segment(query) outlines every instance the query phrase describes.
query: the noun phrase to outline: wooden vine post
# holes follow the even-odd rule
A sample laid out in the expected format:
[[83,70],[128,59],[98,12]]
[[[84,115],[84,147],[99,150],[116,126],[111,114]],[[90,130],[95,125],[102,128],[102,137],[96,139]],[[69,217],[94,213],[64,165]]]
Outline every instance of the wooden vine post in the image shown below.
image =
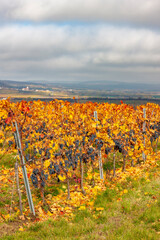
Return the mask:
[[123,164],[122,171],[125,172],[126,166],[126,157],[124,152],[123,157]]
[[80,161],[80,166],[81,178],[81,182],[80,180],[81,189],[84,196],[86,193],[83,186],[84,170],[83,165],[83,159],[81,156]]
[[[39,173],[39,176],[41,180],[40,187],[40,191],[43,203],[44,206],[46,202],[45,200],[44,191],[44,184],[43,186],[42,181],[46,180],[44,179],[46,178]],[[43,160],[41,157],[41,174],[44,170],[42,169],[44,168],[43,164]]]
[[[145,136],[146,126],[146,120],[145,120],[144,120],[142,129],[143,131],[143,144],[145,149],[145,137],[144,134]],[[143,108],[143,118],[145,119],[146,117],[146,108]],[[142,156],[144,163],[146,160],[146,156],[143,150],[142,155]]]
[[19,178],[18,167],[18,163],[16,160],[15,167],[15,174],[16,180],[17,190],[19,198],[19,202],[20,214],[23,215],[22,210],[22,202],[21,193],[19,185]]
[[116,168],[115,164],[116,158],[115,160],[116,153],[115,155],[115,151],[114,149],[113,156],[113,177],[117,176],[116,175]]
[[67,177],[67,200],[70,200],[71,199],[70,194],[70,189],[69,178],[67,174],[66,173]]

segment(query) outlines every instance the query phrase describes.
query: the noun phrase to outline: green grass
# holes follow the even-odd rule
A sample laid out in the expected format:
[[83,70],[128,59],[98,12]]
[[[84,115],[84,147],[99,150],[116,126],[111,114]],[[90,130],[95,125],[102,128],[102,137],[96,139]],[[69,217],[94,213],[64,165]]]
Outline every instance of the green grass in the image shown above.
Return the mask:
[[153,144],[153,151],[155,152],[159,150],[160,150],[160,143],[159,141],[157,145],[156,141],[154,141]]
[[[94,209],[92,212],[87,210],[75,212],[74,218],[69,222],[62,218],[55,221],[50,219],[42,223],[36,223],[28,228],[23,232],[17,232],[14,234],[9,236],[5,236],[0,239],[5,240],[19,240],[24,239],[28,240],[51,239],[61,240],[66,239],[70,240],[74,239],[95,240],[107,239],[118,240],[128,240],[132,239],[137,240],[143,239],[146,240],[151,239],[156,240],[160,239],[160,176],[155,177],[154,173],[159,171],[158,167],[150,172],[150,182],[143,178],[135,180],[129,177],[122,183],[115,183],[114,189],[107,188],[103,193],[97,196],[94,205]],[[104,207],[103,211],[98,210],[99,207]],[[129,191],[122,194],[125,188]]]
[[59,194],[59,190],[58,187],[53,185],[54,186],[46,186],[45,190],[45,194],[43,195],[48,196],[46,195],[51,194],[53,196],[57,196]]
[[[16,160],[16,153],[12,153],[14,154],[5,154],[2,158],[1,160],[0,158],[0,169],[3,165],[5,168],[14,168]],[[0,156],[1,158],[1,154]]]

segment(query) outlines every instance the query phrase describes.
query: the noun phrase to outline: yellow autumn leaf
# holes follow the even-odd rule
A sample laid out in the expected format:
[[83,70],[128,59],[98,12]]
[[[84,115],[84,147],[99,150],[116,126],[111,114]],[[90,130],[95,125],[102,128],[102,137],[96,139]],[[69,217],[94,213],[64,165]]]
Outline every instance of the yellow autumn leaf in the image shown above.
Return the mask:
[[72,122],[73,118],[73,115],[70,114],[69,117],[69,118]]
[[47,197],[50,201],[52,198],[52,194],[48,194]]
[[4,216],[6,221],[7,220],[10,218],[10,214],[8,214]]
[[43,214],[43,211],[41,207],[39,207],[38,210],[40,214]]
[[47,214],[48,216],[52,216],[53,214],[52,213],[48,211]]
[[21,226],[18,230],[22,232],[23,230],[24,232],[24,228]]
[[89,206],[93,206],[94,204],[93,200],[92,202],[88,202],[87,206],[88,205]]
[[46,160],[44,163],[44,167],[47,168],[48,168],[50,164],[50,160]]
[[128,154],[130,157],[133,156],[133,152],[129,151],[131,152],[128,152]]
[[81,206],[80,205],[79,210],[85,210],[87,208],[85,206]]
[[128,191],[129,190],[125,189],[124,188],[123,193],[128,193]]
[[91,126],[93,127],[91,128],[96,128],[97,126],[96,122],[95,124],[94,122]]
[[67,178],[65,177],[67,176],[63,175],[64,176],[60,175],[57,177],[61,180],[59,181],[63,181]]
[[8,174],[9,170],[5,169],[4,171],[3,169],[3,174]]
[[95,211],[101,211],[105,209],[103,207],[99,207],[95,209],[97,210]]

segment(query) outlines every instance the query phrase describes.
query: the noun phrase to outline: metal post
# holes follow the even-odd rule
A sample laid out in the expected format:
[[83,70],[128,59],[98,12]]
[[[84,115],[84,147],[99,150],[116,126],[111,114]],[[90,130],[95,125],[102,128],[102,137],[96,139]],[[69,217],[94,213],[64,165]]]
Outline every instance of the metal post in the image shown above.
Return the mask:
[[95,121],[98,121],[97,111],[94,111],[94,115]]
[[30,189],[30,187],[28,179],[27,172],[25,164],[25,160],[23,155],[22,150],[21,142],[17,123],[15,120],[15,123],[16,131],[15,138],[18,149],[19,154],[21,162],[23,175],[25,186],[27,194],[28,201],[30,209],[33,214],[34,216],[35,214],[35,213],[32,197]]
[[[104,179],[103,174],[103,170],[102,157],[101,150],[98,150],[99,162],[99,167],[100,175],[100,179]],[[98,118],[97,111],[94,111],[94,115],[95,121],[98,121]]]
[[99,165],[100,175],[100,179],[103,179],[103,171],[102,158],[101,151],[100,149],[98,154],[99,156]]

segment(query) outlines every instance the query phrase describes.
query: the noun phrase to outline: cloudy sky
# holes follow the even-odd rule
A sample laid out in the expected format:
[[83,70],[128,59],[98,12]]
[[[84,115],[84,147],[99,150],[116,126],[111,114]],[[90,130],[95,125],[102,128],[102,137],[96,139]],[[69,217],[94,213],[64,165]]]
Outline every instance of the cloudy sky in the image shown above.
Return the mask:
[[119,81],[156,83],[160,83],[160,0],[0,0],[0,80],[10,79],[11,80],[24,80],[51,81],[55,82],[62,81],[89,81],[94,80]]

